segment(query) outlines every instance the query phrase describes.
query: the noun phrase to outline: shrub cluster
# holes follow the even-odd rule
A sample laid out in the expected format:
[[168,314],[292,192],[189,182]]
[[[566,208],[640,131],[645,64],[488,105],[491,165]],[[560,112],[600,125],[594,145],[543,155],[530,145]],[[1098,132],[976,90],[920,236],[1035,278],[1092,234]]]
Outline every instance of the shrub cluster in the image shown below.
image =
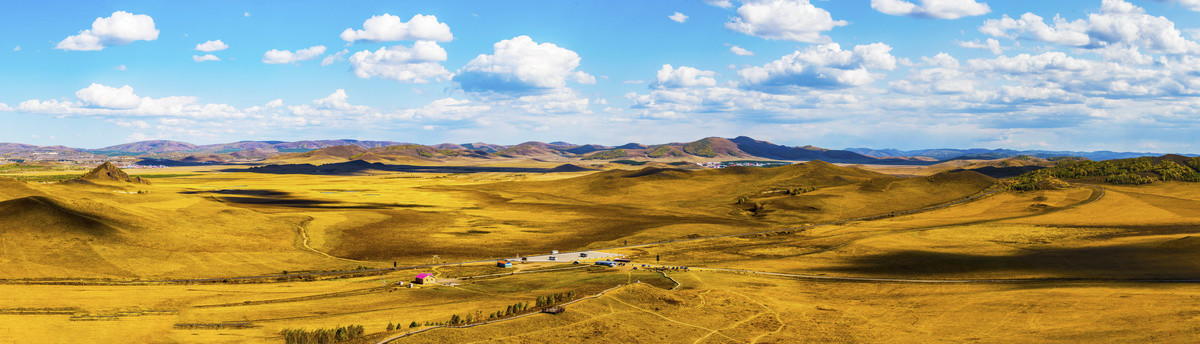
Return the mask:
[[683,149],[686,152],[694,155],[712,158],[717,156],[712,144],[709,140],[701,140],[686,144]]
[[679,152],[672,150],[670,146],[664,145],[659,146],[654,146],[646,153],[648,157],[654,158],[658,158],[666,156],[682,156]]
[[621,158],[627,156],[626,150],[622,149],[611,149],[613,150],[600,151],[584,157],[581,159],[586,160],[609,160]]

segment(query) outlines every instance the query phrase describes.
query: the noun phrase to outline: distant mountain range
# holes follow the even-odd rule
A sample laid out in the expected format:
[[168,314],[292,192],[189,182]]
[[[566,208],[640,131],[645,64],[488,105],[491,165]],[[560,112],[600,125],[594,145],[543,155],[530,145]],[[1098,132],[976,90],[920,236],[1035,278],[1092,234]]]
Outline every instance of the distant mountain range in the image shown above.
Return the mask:
[[340,140],[325,140],[286,142],[282,141],[243,141],[231,143],[204,145],[198,145],[182,142],[161,140],[136,142],[83,151],[101,154],[157,154],[181,152],[186,153],[228,153],[251,150],[282,152],[299,152],[337,146],[353,145],[368,148],[402,145],[407,143],[387,141],[365,141],[346,139]]
[[[941,161],[961,159],[973,159],[984,160],[999,159],[1017,156],[1031,156],[1041,158],[1066,157],[1079,157],[1097,161],[1105,160],[1122,159],[1151,156],[1160,156],[1164,153],[1097,151],[1092,152],[1072,151],[1024,150],[994,149],[936,149],[910,150],[855,148],[848,148],[844,150],[878,158],[897,157],[926,157]],[[1200,156],[1195,154],[1180,154],[1187,156]]]
[[478,142],[474,143],[426,145],[391,141],[336,140],[278,141],[247,141],[204,145],[162,140],[136,142],[95,149],[83,149],[58,146],[38,146],[15,143],[0,143],[0,157],[29,159],[36,160],[40,157],[56,157],[62,160],[87,160],[83,159],[62,159],[62,157],[81,157],[128,156],[140,158],[146,164],[189,164],[222,163],[233,160],[261,159],[282,160],[295,159],[316,161],[327,160],[361,160],[381,162],[445,161],[459,159],[486,159],[509,158],[594,160],[599,162],[618,160],[689,161],[738,160],[769,160],[802,161],[819,160],[836,163],[865,164],[927,164],[956,159],[997,159],[1025,155],[1043,158],[1068,156],[1099,160],[1121,159],[1162,154],[1102,151],[1090,152],[990,149],[943,149],[909,150],[854,148],[835,150],[809,146],[784,146],[743,136],[730,139],[711,137],[695,141],[647,145],[638,143],[629,143],[617,146],[556,142],[546,143],[533,141],[514,145],[501,145]]

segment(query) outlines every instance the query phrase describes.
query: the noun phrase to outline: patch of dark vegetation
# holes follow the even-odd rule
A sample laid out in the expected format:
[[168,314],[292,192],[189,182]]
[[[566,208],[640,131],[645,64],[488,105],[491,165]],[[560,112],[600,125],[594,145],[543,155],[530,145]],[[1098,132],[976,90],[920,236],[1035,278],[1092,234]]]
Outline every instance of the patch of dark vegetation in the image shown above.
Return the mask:
[[1042,169],[1024,174],[1009,181],[1009,188],[1016,190],[1040,190],[1055,179],[1068,179],[1124,185],[1141,185],[1164,181],[1200,182],[1200,158],[1175,155],[1165,155],[1160,157],[1145,157],[1126,159],[1101,161],[1079,160],[1065,161],[1053,167]]
[[236,329],[246,329],[260,327],[248,322],[235,322],[233,323],[179,323],[174,325],[174,328],[178,329],[193,330],[213,330]]

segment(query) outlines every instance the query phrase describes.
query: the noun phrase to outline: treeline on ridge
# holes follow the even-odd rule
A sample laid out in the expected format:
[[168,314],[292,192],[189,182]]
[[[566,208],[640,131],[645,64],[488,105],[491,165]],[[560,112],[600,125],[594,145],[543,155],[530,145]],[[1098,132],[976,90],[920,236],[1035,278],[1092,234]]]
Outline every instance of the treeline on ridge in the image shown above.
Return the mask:
[[1009,188],[1024,191],[1052,188],[1065,184],[1061,179],[1091,179],[1113,184],[1128,185],[1137,185],[1148,184],[1158,181],[1200,182],[1200,157],[1162,156],[1100,161],[1080,160],[1062,162],[1055,166],[1035,171],[1016,177],[1009,181]]

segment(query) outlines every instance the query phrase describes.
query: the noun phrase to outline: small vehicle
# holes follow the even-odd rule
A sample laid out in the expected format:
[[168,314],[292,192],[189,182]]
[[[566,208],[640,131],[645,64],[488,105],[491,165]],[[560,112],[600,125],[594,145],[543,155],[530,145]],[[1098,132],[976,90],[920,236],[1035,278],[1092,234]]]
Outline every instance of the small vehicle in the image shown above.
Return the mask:
[[586,252],[583,252],[578,255],[582,258],[586,258],[588,256]]
[[550,256],[549,255],[548,260],[552,261],[556,261],[556,257],[554,256]]
[[527,257],[523,257],[522,256],[521,261],[527,261],[528,259]]

